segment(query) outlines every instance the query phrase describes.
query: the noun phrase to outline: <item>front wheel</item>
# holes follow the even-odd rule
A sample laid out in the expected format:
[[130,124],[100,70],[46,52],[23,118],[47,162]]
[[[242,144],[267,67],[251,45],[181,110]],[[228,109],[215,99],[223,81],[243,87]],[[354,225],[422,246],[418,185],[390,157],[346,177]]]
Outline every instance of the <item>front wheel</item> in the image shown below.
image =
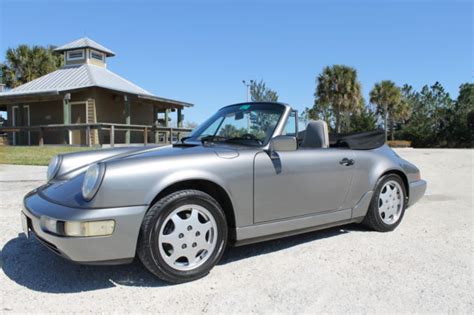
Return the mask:
[[389,174],[379,179],[367,213],[364,219],[363,224],[374,230],[382,232],[393,231],[400,223],[405,213],[407,197],[406,189],[402,179],[397,174]]
[[218,202],[206,193],[195,190],[183,190],[171,194],[163,198],[154,204],[146,214],[141,227],[137,250],[139,258],[148,270],[163,280],[174,283],[190,281],[205,276],[220,259],[225,249],[227,237],[227,226],[224,213]]

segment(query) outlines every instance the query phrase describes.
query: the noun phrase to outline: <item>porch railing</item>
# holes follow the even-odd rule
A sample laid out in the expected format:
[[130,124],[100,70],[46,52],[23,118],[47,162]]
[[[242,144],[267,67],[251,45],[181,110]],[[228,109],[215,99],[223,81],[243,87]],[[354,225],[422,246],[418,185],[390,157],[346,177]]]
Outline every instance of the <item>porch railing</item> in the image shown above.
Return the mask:
[[[44,146],[44,135],[45,131],[65,131],[65,138],[66,136],[66,132],[77,130],[85,131],[86,146],[92,146],[95,144],[91,142],[92,131],[97,130],[99,134],[102,131],[107,131],[109,134],[109,143],[112,148],[116,143],[116,132],[124,131],[127,132],[139,132],[143,134],[143,144],[145,145],[149,144],[148,137],[150,133],[154,136],[154,141],[151,143],[161,143],[168,144],[174,141],[172,139],[180,140],[184,134],[189,133],[192,129],[186,128],[170,127],[166,127],[151,125],[136,125],[128,124],[106,123],[83,123],[79,124],[56,124],[32,126],[18,126],[0,127],[0,133],[11,132],[38,132],[38,146]],[[125,137],[124,144],[131,144],[126,140],[130,137]],[[101,143],[100,145],[108,144],[106,143]],[[162,139],[165,141],[160,141]]]

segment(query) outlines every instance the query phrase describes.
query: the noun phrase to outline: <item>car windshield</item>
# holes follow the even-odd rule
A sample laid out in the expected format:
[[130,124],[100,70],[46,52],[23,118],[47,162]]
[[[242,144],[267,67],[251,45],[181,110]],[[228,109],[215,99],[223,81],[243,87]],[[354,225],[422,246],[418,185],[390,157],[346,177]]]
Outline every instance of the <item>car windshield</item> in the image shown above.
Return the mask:
[[220,110],[195,130],[187,140],[188,141],[215,142],[220,142],[233,143],[241,145],[256,146],[261,146],[267,144],[273,133],[285,109],[283,105],[275,104],[257,104],[241,104],[226,107]]

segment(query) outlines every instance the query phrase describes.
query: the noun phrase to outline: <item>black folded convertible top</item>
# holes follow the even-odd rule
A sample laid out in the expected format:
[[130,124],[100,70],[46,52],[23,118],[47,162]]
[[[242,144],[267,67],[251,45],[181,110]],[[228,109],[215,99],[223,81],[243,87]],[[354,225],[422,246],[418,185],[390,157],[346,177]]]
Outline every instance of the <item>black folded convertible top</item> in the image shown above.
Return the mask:
[[368,150],[377,148],[382,146],[385,142],[385,132],[381,129],[376,130],[364,132],[351,133],[343,134],[329,134],[330,147],[347,147],[351,149],[360,150]]

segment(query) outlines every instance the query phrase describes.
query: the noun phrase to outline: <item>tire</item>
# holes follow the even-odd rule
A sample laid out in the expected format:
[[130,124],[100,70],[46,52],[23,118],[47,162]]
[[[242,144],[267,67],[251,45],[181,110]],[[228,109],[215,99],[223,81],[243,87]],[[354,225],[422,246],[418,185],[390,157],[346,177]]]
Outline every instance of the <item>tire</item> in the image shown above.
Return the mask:
[[379,179],[366,215],[362,223],[369,228],[381,232],[393,231],[400,223],[404,215],[407,204],[407,196],[405,184],[399,175],[393,174],[388,174]]
[[195,280],[207,275],[214,266],[221,258],[226,247],[228,230],[225,215],[219,203],[209,195],[197,190],[183,190],[172,193],[153,204],[146,214],[141,225],[137,248],[138,257],[146,268],[156,276],[165,281],[172,283],[180,283]]

